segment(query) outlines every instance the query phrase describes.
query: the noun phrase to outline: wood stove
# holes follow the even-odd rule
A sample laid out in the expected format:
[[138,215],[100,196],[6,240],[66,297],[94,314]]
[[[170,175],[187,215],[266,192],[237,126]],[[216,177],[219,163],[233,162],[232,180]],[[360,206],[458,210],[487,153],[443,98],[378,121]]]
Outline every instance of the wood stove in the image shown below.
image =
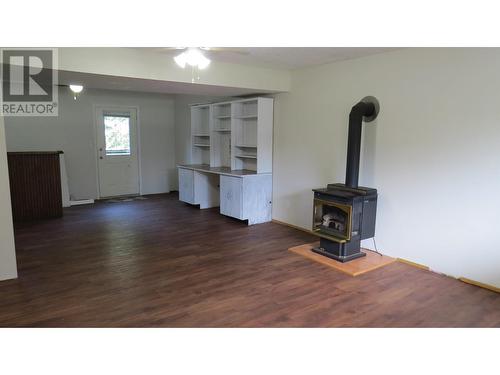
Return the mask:
[[361,240],[374,237],[375,233],[377,198],[377,190],[372,188],[360,187],[358,185],[362,121],[369,122],[377,117],[379,110],[378,101],[372,97],[366,97],[352,108],[349,118],[349,130],[346,175],[346,180],[345,184],[338,183],[328,184],[326,188],[314,189],[313,224],[313,232],[320,237],[320,246],[312,250],[320,254],[342,262],[346,262],[367,255],[361,251]]

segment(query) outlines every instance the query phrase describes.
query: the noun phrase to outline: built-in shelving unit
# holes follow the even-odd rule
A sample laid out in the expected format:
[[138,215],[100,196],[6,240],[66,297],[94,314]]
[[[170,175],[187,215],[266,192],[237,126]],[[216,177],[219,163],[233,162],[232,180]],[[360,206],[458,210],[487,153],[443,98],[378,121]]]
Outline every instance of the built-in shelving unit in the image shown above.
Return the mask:
[[272,133],[273,111],[273,100],[269,98],[252,98],[233,102],[232,107],[232,141],[233,145],[232,152],[234,156],[232,160],[232,169],[245,169],[257,171],[259,173],[268,173],[272,172]]
[[272,209],[272,156],[273,98],[255,97],[211,104],[195,105],[191,106],[191,136],[192,164],[179,166],[179,199],[184,202],[206,208],[219,206],[221,214],[248,221],[249,225],[270,221]]
[[192,124],[192,164],[205,164],[211,167],[227,167],[233,170],[250,170],[259,173],[272,173],[272,132],[273,110],[273,99],[258,97],[218,103],[197,105],[191,106]]

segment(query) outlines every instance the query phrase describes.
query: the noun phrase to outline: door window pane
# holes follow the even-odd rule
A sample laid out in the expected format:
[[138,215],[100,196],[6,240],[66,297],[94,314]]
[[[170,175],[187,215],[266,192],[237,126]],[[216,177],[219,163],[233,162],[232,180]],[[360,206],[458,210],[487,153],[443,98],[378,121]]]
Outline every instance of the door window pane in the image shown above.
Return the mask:
[[130,155],[130,116],[124,116],[104,115],[105,140],[106,156],[121,155]]

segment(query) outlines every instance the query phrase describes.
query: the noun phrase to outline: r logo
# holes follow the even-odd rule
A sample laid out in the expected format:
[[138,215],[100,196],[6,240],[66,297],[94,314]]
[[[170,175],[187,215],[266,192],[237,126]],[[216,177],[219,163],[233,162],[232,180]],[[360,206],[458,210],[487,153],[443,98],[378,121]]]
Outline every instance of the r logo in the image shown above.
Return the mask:
[[52,51],[48,50],[4,50],[2,62],[3,64],[3,77],[2,84],[4,102],[32,102],[53,101],[53,91],[52,68],[53,64],[52,57]]
[[7,116],[57,116],[57,50],[49,48],[28,49],[1,49],[1,74],[2,80],[0,101],[1,109],[0,114]]

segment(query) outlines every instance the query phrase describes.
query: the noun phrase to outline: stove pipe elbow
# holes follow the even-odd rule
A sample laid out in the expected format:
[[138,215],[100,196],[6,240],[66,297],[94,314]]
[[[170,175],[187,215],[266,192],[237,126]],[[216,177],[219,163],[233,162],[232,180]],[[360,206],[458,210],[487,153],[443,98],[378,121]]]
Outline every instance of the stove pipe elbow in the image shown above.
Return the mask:
[[362,100],[352,107],[349,117],[349,128],[347,154],[346,173],[345,186],[352,188],[358,188],[359,171],[362,128],[362,121],[371,122],[376,118],[379,112],[379,104],[376,98],[369,96],[362,99]]

